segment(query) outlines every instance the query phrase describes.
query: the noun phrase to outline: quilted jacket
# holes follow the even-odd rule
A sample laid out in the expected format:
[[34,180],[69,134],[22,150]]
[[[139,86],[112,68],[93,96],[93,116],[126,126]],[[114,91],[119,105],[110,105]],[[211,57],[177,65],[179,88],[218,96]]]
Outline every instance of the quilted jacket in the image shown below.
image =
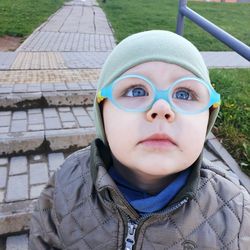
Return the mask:
[[29,247],[33,250],[53,249],[82,250],[116,250],[121,249],[132,250],[195,249],[242,249],[250,249],[250,197],[247,191],[238,183],[237,179],[203,162],[201,167],[197,166],[193,168],[186,185],[175,197],[166,208],[159,212],[140,217],[134,209],[128,204],[107,172],[107,166],[112,165],[109,151],[97,138],[90,147],[76,152],[66,159],[60,170],[52,177],[38,200],[36,208],[32,216]]

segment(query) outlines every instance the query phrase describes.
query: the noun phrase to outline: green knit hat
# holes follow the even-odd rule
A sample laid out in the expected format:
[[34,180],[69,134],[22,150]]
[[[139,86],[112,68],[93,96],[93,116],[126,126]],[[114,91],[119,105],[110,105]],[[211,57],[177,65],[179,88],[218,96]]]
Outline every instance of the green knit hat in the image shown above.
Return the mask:
[[[105,86],[109,84],[129,69],[139,64],[152,61],[160,61],[178,65],[188,70],[198,77],[211,84],[209,76],[208,70],[200,53],[194,45],[184,38],[172,32],[160,30],[153,30],[138,33],[130,36],[123,40],[116,46],[107,59],[103,67],[98,81],[97,92]],[[94,105],[96,136],[101,139],[105,143],[107,143],[100,109],[95,97]],[[207,135],[213,126],[217,116],[219,108],[211,110],[207,131]]]

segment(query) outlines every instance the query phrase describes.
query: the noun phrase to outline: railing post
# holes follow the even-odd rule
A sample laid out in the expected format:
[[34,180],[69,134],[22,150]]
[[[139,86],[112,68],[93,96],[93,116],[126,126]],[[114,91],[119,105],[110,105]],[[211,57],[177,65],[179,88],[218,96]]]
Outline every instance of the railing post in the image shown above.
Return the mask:
[[183,6],[185,8],[187,4],[187,0],[179,0],[178,12],[177,23],[176,29],[176,33],[182,36],[184,31],[184,15],[182,14],[182,10]]
[[186,7],[182,9],[182,14],[200,27],[209,33],[213,36],[220,41],[225,44],[240,55],[249,61],[250,61],[250,47],[245,44],[228,33],[211,22],[197,13],[191,9],[187,7]]
[[247,60],[250,61],[250,47],[245,44],[228,33],[211,22],[197,13],[191,9],[187,7],[187,0],[179,0],[178,15],[176,30],[176,34],[183,35],[184,27],[184,17],[186,17],[199,26],[216,38],[225,44]]

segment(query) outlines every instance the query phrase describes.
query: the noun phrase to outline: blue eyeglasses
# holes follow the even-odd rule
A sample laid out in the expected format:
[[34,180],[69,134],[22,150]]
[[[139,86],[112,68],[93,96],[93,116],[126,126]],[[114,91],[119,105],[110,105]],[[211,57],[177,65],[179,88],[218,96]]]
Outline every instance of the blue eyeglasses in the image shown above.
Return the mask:
[[186,114],[195,114],[200,113],[208,109],[212,106],[215,108],[220,105],[220,95],[212,87],[212,86],[201,79],[194,77],[183,77],[172,83],[169,86],[166,90],[158,90],[155,86],[149,79],[141,75],[133,74],[127,74],[118,78],[110,84],[101,89],[97,94],[97,102],[100,103],[106,98],[110,100],[117,107],[128,112],[144,112],[151,108],[156,101],[160,99],[167,101],[173,110],[179,113]]

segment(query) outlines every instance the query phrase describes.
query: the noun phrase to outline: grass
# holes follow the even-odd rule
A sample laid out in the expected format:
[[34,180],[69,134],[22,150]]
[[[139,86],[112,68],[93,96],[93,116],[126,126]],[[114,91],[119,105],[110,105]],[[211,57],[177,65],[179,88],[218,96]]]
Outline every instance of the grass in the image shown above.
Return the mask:
[[210,74],[211,79],[216,85],[216,90],[221,94],[222,102],[221,110],[213,131],[214,133],[224,146],[233,156],[241,167],[244,172],[250,176],[250,126],[249,128],[250,120],[250,101],[249,97],[250,89],[250,69],[211,69]]
[[[178,8],[178,1],[168,0],[125,0],[106,0],[105,5],[101,0],[97,0],[106,13],[108,18],[110,21],[115,32],[115,36],[118,42],[130,34],[141,31],[153,29],[164,29],[172,31],[175,31],[176,25],[176,20]],[[236,3],[238,4],[226,3],[199,2],[189,1],[188,6],[220,27],[245,43],[250,45],[250,32],[249,28],[250,18],[250,3]],[[206,51],[212,51],[228,50],[228,47],[218,41],[209,34],[197,26],[186,19],[184,36],[195,44],[199,50]]]
[[57,10],[63,4],[64,0],[0,0],[0,36],[6,35],[23,37],[28,35],[32,33],[32,31],[36,28],[42,23],[47,20],[47,18]]
[[[249,136],[250,130],[249,126],[250,110],[250,102],[248,94],[250,93],[250,69],[212,69],[210,72],[211,79],[216,85],[217,92],[221,93],[222,101],[221,110],[213,131],[224,146],[236,160],[244,172],[250,176],[250,151]],[[175,31],[178,1],[168,0],[156,0],[152,1],[144,0],[107,0],[105,4],[98,0],[101,6],[104,10],[114,30],[117,42],[131,34],[141,31],[153,29],[163,29]],[[199,13],[247,44],[250,45],[250,34],[249,30],[250,14],[250,4],[239,4],[200,2],[193,2],[189,1],[188,5]],[[186,23],[184,36],[195,44],[201,50],[226,50],[226,47],[208,34],[187,20]]]

